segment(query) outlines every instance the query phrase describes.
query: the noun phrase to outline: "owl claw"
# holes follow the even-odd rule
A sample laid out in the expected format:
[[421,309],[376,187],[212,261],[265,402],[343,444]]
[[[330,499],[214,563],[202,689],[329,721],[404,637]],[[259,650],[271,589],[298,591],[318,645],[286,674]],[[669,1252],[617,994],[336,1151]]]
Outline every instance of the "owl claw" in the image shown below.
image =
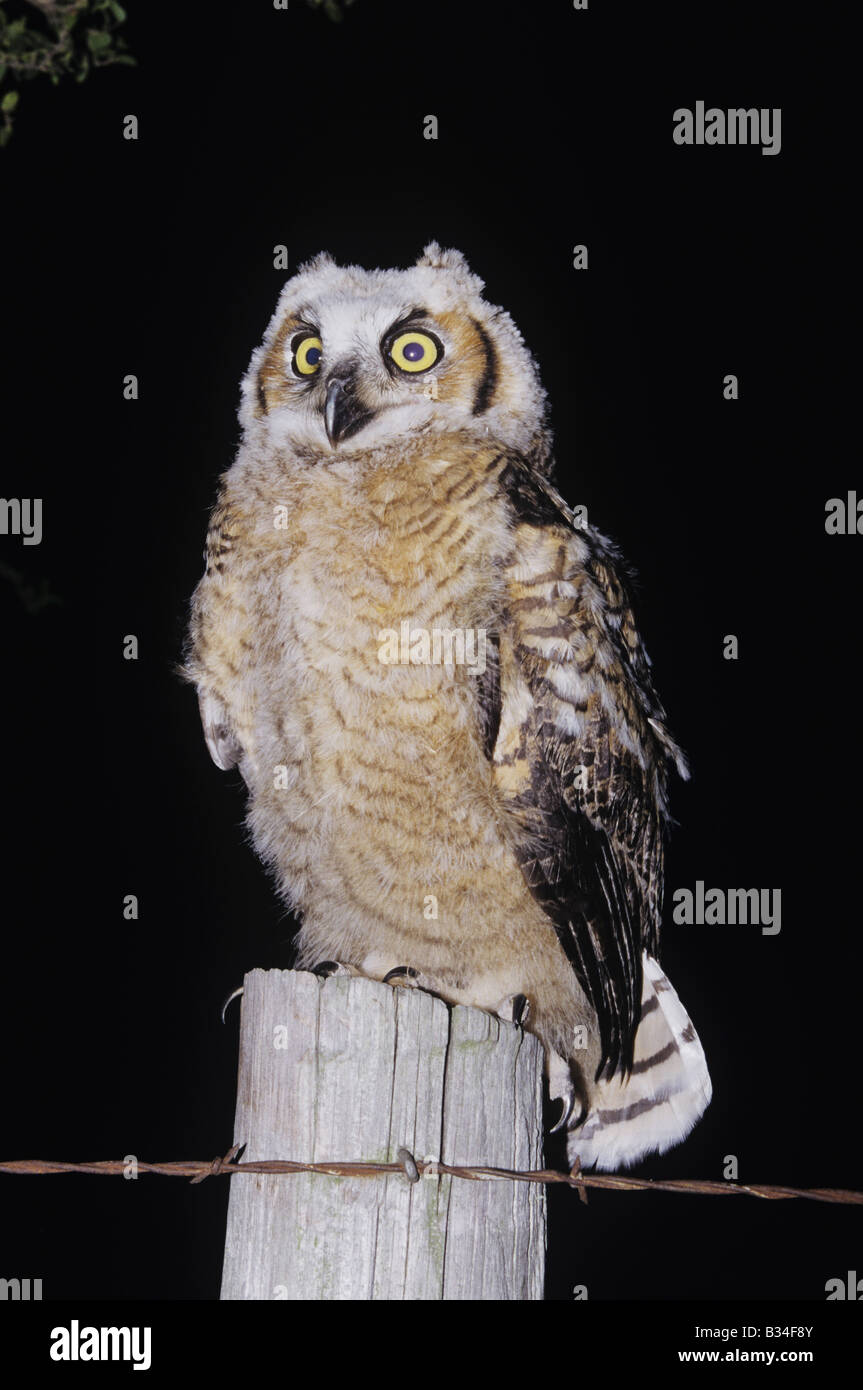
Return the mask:
[[345,973],[340,963],[329,960],[324,960],[312,968],[311,973],[323,978],[328,978],[333,975],[337,975],[340,973]]
[[226,1021],[226,1011],[232,1001],[236,998],[243,995],[244,991],[244,987],[240,986],[228,995],[222,1006],[221,1013],[221,1020],[224,1025]]
[[409,988],[419,988],[419,972],[410,966],[402,966],[391,969],[383,978],[383,983],[389,983],[394,986]]
[[503,1019],[523,1027],[527,1023],[531,1009],[530,1002],[524,994],[518,993],[506,997],[500,1003],[496,1011],[498,1016]]
[[575,1089],[571,1084],[566,1087],[563,1095],[555,1098],[562,1101],[563,1109],[560,1117],[553,1127],[549,1130],[549,1134],[554,1134],[567,1127],[567,1124],[573,1112],[576,1098]]
[[328,978],[333,976],[344,977],[353,977],[359,973],[354,967],[330,960],[324,960],[312,968],[311,972],[321,978]]

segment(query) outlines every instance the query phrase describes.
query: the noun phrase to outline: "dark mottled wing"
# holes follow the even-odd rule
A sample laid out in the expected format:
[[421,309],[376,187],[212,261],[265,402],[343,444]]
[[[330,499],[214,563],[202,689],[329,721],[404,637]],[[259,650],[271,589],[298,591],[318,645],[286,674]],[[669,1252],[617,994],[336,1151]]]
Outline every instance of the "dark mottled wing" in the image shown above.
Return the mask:
[[619,557],[610,543],[591,527],[580,528],[563,500],[517,456],[507,456],[499,479],[513,512],[514,548],[507,570],[508,604],[499,643],[498,672],[501,715],[493,754],[496,781],[519,825],[517,852],[529,887],[555,926],[564,949],[599,1019],[603,1069],[629,1071],[642,997],[642,950],[657,952],[662,903],[666,776],[669,758],[687,775],[684,759],[663,726],[664,714],[653,689],[649,661],[636,631]]

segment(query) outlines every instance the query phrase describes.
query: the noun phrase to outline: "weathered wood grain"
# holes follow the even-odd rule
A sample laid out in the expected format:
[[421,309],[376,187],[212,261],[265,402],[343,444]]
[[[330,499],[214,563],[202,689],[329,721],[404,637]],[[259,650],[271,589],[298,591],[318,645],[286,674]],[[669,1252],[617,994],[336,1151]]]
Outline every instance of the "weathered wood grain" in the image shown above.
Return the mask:
[[[243,1159],[359,1160],[395,1161],[402,1146],[419,1159],[517,1168],[542,1166],[542,1050],[535,1037],[478,1010],[449,1006],[427,993],[339,975],[325,980],[306,972],[254,970],[246,977],[242,1013],[235,1142],[247,1144]],[[425,1177],[412,1185],[406,1177],[358,1178],[299,1173],[291,1176],[232,1176],[222,1289],[222,1299],[541,1299],[545,1245],[545,1191],[541,1185],[503,1181],[473,1182],[446,1176]]]

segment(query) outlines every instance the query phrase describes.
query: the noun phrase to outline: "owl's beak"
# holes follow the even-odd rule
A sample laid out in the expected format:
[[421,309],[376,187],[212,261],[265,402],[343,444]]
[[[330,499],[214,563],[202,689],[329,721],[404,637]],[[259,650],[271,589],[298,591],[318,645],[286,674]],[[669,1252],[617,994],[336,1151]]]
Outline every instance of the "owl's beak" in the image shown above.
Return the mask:
[[356,433],[375,414],[358,399],[355,372],[334,370],[328,381],[324,409],[324,422],[329,443],[333,446]]

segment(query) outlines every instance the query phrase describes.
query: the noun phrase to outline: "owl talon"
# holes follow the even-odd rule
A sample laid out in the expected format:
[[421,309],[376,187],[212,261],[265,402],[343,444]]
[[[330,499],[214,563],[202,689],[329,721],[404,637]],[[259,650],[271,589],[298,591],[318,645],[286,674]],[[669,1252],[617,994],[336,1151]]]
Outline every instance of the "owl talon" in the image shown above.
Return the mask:
[[240,986],[228,995],[223,1004],[221,1010],[221,1020],[224,1025],[226,1021],[226,1012],[231,1002],[236,998],[243,995],[244,991],[244,987]]
[[527,1023],[531,1009],[530,1002],[526,995],[519,993],[505,997],[500,1003],[496,1011],[498,1016],[502,1019],[523,1027]]
[[383,983],[389,983],[395,987],[414,988],[419,988],[419,972],[410,966],[402,966],[391,969],[383,978]]
[[353,976],[358,973],[355,968],[332,960],[324,960],[316,965],[310,972],[321,978],[329,978],[333,976],[338,976],[342,977]]
[[549,1134],[554,1134],[567,1127],[568,1122],[573,1113],[576,1097],[574,1088],[571,1084],[567,1086],[563,1095],[555,1098],[562,1101],[563,1109],[560,1117],[553,1127],[549,1130]]

